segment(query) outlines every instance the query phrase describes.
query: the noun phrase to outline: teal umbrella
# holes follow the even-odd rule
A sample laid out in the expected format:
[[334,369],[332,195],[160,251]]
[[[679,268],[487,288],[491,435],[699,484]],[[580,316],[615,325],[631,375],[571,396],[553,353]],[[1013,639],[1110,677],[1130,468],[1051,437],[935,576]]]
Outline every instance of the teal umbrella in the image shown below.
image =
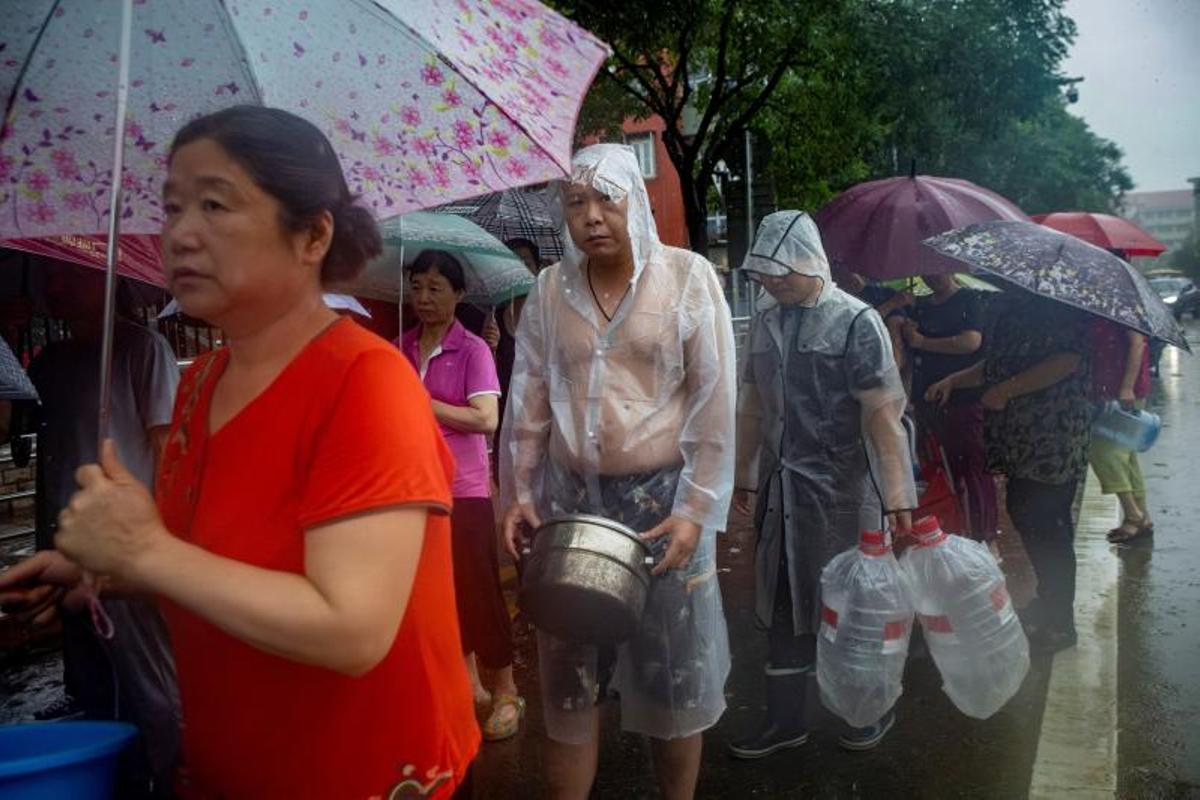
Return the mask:
[[534,284],[534,278],[522,261],[499,240],[471,221],[455,215],[425,212],[415,212],[386,220],[380,225],[384,240],[384,252],[369,263],[360,278],[338,289],[354,295],[392,302],[403,302],[403,267],[410,266],[421,252],[428,249],[440,249],[455,255],[463,266],[467,284],[465,301],[481,306],[495,306],[528,293]]

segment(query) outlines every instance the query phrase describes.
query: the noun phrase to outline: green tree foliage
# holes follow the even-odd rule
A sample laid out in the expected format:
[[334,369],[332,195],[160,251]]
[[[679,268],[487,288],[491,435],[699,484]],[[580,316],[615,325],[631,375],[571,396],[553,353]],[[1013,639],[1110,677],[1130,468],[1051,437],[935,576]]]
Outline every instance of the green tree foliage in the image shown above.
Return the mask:
[[[614,3],[604,0],[555,0],[559,10],[609,43],[615,52],[598,80],[606,81],[666,122],[663,143],[680,179],[689,234],[693,247],[703,252],[707,243],[706,231],[708,190],[716,164],[740,143],[746,127],[759,116],[786,76],[802,73],[827,60],[822,55],[826,42],[833,40],[845,0],[809,0],[801,5],[790,0],[633,0]],[[589,114],[602,119],[616,108],[610,99],[589,97]]]
[[842,189],[877,176],[877,171],[871,160],[888,128],[879,120],[879,115],[862,100],[869,88],[870,75],[851,61],[839,58],[842,63],[828,65],[803,77],[789,75],[764,112],[756,121],[756,128],[771,145],[770,175],[775,184],[779,206],[786,208],[816,209]]
[[1075,36],[1075,27],[1058,0],[867,0],[853,6],[854,52],[846,56],[827,81],[811,80],[796,88],[796,101],[772,103],[762,124],[779,141],[774,153],[786,163],[773,171],[784,201],[817,207],[834,193],[860,180],[907,174],[914,166],[919,173],[964,178],[1001,193],[1031,214],[1055,210],[1113,211],[1132,184],[1116,145],[1095,135],[1083,121],[1067,111],[1061,65]]
[[587,140],[597,138],[607,141],[620,141],[622,134],[622,123],[628,118],[641,119],[648,117],[651,113],[646,106],[638,101],[610,80],[598,79],[592,84],[581,108],[575,131],[575,145],[580,148]]
[[1130,176],[1121,164],[1122,152],[1115,144],[1094,134],[1084,121],[1067,112],[1060,102],[1050,101],[1042,112],[1030,119],[1014,121],[1003,134],[987,148],[986,158],[963,163],[963,175],[1004,195],[1030,214],[1069,210],[1116,213],[1121,195],[1132,188]]
[[866,99],[874,105],[889,130],[875,159],[877,167],[907,171],[910,160],[915,158],[922,173],[942,174],[979,158],[979,148],[1002,137],[1014,120],[1028,119],[1040,113],[1048,99],[1059,96],[1060,66],[1076,33],[1074,23],[1062,12],[1063,0],[882,0],[863,5],[861,58],[874,79]]
[[1200,222],[1193,224],[1193,231],[1183,243],[1180,248],[1170,255],[1169,266],[1185,273],[1196,282],[1200,283]]
[[907,174],[914,163],[919,173],[966,178],[1002,194],[1030,213],[1057,210],[1112,211],[1131,184],[1118,146],[1098,136],[1067,110],[1062,64],[1077,31],[1061,0],[823,0],[801,3],[781,0],[557,0],[558,8],[614,46],[614,55],[584,107],[589,128],[614,128],[633,105],[665,119],[664,143],[681,180],[689,232],[696,249],[703,249],[711,176],[720,159],[739,165],[742,134],[750,125],[771,144],[770,171],[781,205],[815,209],[839,191],[863,180]]

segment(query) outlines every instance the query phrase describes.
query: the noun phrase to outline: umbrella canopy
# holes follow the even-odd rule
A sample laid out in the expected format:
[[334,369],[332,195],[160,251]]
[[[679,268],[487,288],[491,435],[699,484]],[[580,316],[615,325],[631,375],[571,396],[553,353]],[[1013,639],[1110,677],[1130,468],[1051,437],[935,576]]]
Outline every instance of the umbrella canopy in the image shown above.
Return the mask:
[[[335,310],[346,310],[368,319],[372,318],[371,313],[354,297],[347,295],[331,293],[323,293],[322,297],[326,306]],[[178,301],[172,298],[157,316],[158,319],[163,319],[183,313]]]
[[[162,219],[160,196],[167,150],[174,134],[188,119],[238,103],[262,103],[293,110],[320,126],[335,145],[352,189],[379,216],[389,216],[487,192],[563,176],[569,171],[574,122],[585,91],[608,52],[603,44],[567,19],[530,0],[308,0],[299,4],[266,0],[157,0],[134,4],[120,220],[125,233],[157,233]],[[0,238],[96,233],[108,229],[122,14],[118,2],[8,1],[0,31],[0,101],[6,102],[0,149]]]
[[532,288],[535,279],[523,262],[498,239],[468,219],[450,214],[417,212],[385,221],[381,226],[384,238],[384,252],[370,263],[360,277],[344,288],[350,294],[399,303],[403,292],[403,268],[411,265],[421,252],[428,249],[438,249],[453,253],[463,265],[467,283],[465,301],[481,305],[494,306],[528,293]]
[[[933,294],[933,290],[929,288],[922,278],[896,279],[884,282],[882,285],[898,291],[909,290],[916,298]],[[965,288],[988,292],[995,292],[999,291],[996,287],[986,281],[968,273],[955,273],[954,278],[959,285]]]
[[991,221],[969,226],[933,237],[924,243],[932,249],[952,259],[996,276],[1009,283],[1039,295],[1105,318],[1190,351],[1181,326],[1141,274],[1124,260],[1100,248],[1033,222]]
[[1129,256],[1146,256],[1157,257],[1167,250],[1166,246],[1131,221],[1109,214],[1086,212],[1056,212],[1048,214],[1035,215],[1032,219],[1043,225],[1074,236],[1096,246],[1109,250],[1121,250]]
[[560,227],[556,222],[544,193],[539,191],[507,190],[441,206],[437,211],[465,216],[504,242],[518,237],[534,242],[544,263],[554,263],[562,258],[563,246],[560,237]]
[[39,400],[38,395],[34,386],[6,341],[0,336],[0,400],[10,401],[27,400]]
[[922,240],[936,234],[985,220],[1028,220],[1024,212],[1003,197],[966,180],[916,175],[880,180],[859,184],[837,196],[822,208],[815,217],[824,245],[835,271],[849,270],[875,280],[886,280],[917,275],[962,272],[961,264],[936,254],[921,246]]
[[[24,251],[32,254],[70,262],[103,270],[106,266],[107,235],[66,235],[40,238],[24,238],[0,240],[0,247]],[[118,274],[164,289],[166,281],[162,266],[159,236],[146,234],[123,234],[120,240],[120,259],[118,265]]]
[[1143,273],[1147,279],[1159,277],[1186,277],[1186,273],[1178,269],[1166,268],[1155,269],[1147,270]]

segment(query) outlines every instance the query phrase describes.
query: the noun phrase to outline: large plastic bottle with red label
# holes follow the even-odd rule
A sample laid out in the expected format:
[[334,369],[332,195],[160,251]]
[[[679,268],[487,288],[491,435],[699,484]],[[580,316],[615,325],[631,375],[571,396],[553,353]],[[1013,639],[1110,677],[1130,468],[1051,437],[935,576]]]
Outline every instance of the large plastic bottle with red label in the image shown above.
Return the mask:
[[1008,594],[1004,576],[985,544],[942,532],[937,517],[925,517],[912,525],[916,543],[905,551],[900,562],[930,652],[942,676],[944,691],[961,712],[985,720],[1001,708],[1019,689],[1029,667],[1029,646]]
[[874,724],[890,710],[902,693],[902,680],[914,612],[892,549],[890,534],[878,531],[868,531],[861,534],[859,546],[835,556],[824,569],[821,577],[822,617],[817,646],[817,678],[823,704],[853,727],[860,728]]

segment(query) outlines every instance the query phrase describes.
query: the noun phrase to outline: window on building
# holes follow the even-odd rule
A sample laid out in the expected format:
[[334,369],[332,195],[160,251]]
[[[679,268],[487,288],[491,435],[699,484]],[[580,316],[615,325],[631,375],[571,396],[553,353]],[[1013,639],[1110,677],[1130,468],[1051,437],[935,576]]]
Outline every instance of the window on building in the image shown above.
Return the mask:
[[625,141],[634,151],[640,167],[643,178],[648,180],[656,177],[655,141],[653,131],[644,133],[630,134],[625,136]]

